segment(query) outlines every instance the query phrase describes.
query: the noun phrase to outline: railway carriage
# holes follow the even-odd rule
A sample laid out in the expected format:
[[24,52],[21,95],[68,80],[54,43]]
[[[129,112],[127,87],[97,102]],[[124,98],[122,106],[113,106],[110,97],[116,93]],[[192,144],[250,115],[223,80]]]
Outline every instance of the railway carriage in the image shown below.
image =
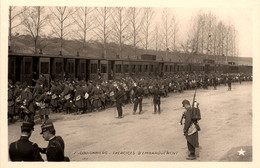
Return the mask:
[[212,72],[227,73],[236,73],[240,72],[245,73],[252,73],[252,66],[244,66],[233,64],[216,64],[210,60],[206,60],[202,63],[187,63],[181,62],[161,61],[157,61],[155,55],[150,55],[146,54],[138,60],[124,59],[118,59],[92,58],[76,56],[57,56],[37,54],[18,54],[10,53],[8,57],[8,78],[14,82],[18,81],[25,82],[29,85],[33,85],[32,79],[42,74],[47,78],[49,84],[50,80],[62,80],[67,79],[76,80],[95,80],[101,78],[106,80],[117,79],[130,75],[169,75],[174,73],[193,72],[203,72],[208,73]]

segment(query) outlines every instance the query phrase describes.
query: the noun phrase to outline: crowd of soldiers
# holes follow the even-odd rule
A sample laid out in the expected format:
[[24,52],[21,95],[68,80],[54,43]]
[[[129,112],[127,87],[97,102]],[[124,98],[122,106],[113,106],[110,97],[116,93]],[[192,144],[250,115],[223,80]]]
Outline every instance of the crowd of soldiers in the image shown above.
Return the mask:
[[29,119],[34,120],[35,113],[39,113],[40,118],[42,123],[48,120],[50,112],[51,113],[80,114],[104,110],[105,108],[117,106],[116,105],[117,100],[116,93],[121,90],[122,104],[134,103],[134,96],[139,87],[143,88],[143,93],[142,97],[146,97],[153,95],[155,88],[159,89],[163,97],[167,97],[169,92],[173,92],[174,93],[197,88],[202,88],[207,89],[214,86],[215,90],[218,85],[225,85],[232,82],[252,81],[252,76],[249,74],[236,73],[230,74],[224,74],[212,73],[208,74],[202,73],[178,73],[180,74],[166,75],[162,77],[148,75],[150,76],[127,76],[118,80],[106,80],[102,79],[85,81],[72,80],[68,79],[62,80],[53,80],[49,83],[43,74],[40,75],[39,79],[35,80],[35,86],[29,86],[28,84],[19,82],[19,81],[14,84],[10,81],[8,81],[8,117],[11,123],[16,119],[24,121]]

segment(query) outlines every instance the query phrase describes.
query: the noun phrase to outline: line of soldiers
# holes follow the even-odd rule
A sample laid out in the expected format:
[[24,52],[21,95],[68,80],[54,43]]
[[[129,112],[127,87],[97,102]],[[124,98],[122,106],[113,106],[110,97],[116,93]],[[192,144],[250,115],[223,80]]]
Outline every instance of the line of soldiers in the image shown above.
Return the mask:
[[[73,113],[78,114],[92,112],[105,109],[109,107],[117,106],[119,111],[121,112],[120,106],[129,103],[133,103],[134,105],[133,113],[135,114],[139,104],[139,113],[142,113],[142,99],[151,95],[156,95],[153,101],[154,101],[158,108],[158,112],[160,113],[160,105],[159,96],[167,97],[169,92],[181,92],[196,88],[203,88],[207,89],[210,85],[216,88],[216,86],[222,84],[226,85],[227,81],[237,82],[248,81],[252,81],[252,76],[248,74],[222,74],[214,73],[210,74],[200,73],[181,73],[183,74],[165,75],[163,77],[153,76],[142,76],[136,75],[132,77],[128,76],[119,80],[104,80],[100,79],[96,81],[87,81],[68,80],[64,81],[60,80],[56,81],[51,81],[49,87],[43,75],[36,81],[36,85],[33,87],[24,83],[16,82],[14,86],[10,80],[8,83],[8,117],[12,123],[15,117],[19,117],[20,120],[34,120],[34,115],[38,112],[42,123],[49,119],[49,115],[51,111],[55,113],[65,112],[67,114]],[[157,111],[156,106],[153,112]],[[120,112],[119,117],[122,116]]]

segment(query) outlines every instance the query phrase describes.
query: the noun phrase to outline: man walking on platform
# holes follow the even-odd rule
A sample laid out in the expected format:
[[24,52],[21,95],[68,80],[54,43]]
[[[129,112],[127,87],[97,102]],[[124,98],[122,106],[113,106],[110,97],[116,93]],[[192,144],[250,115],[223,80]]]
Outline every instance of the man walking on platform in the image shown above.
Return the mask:
[[122,118],[123,111],[122,106],[123,106],[124,96],[123,87],[121,86],[120,85],[117,89],[115,96],[116,101],[116,105],[118,113],[118,118]]
[[134,99],[134,104],[133,115],[137,114],[136,113],[137,107],[139,104],[139,114],[141,114],[142,110],[142,103],[144,92],[143,88],[142,88],[141,84],[138,84],[136,91],[134,93],[134,97],[133,95]]
[[184,100],[182,101],[183,107],[184,107],[186,111],[185,112],[185,116],[184,130],[184,136],[186,137],[188,149],[190,153],[187,158],[187,160],[194,160],[196,159],[195,150],[196,147],[199,147],[198,136],[198,131],[195,124],[196,121],[192,119],[192,109],[188,100]]
[[160,102],[161,104],[160,98],[162,94],[159,88],[158,84],[157,83],[153,91],[153,99],[154,109],[154,113],[152,114],[156,114],[157,112],[157,105],[158,107],[158,114],[162,113],[161,112],[160,107]]

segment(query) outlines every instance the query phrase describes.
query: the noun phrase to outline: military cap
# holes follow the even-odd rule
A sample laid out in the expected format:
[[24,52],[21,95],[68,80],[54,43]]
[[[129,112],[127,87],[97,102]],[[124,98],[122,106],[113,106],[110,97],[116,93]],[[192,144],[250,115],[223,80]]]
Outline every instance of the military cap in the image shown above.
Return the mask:
[[189,101],[185,99],[185,100],[182,101],[183,106],[183,108],[185,104],[190,105],[190,102]]
[[41,128],[42,130],[40,134],[43,134],[43,132],[52,130],[56,130],[54,128],[54,126],[52,122],[45,122],[45,123],[41,125]]
[[35,125],[33,121],[24,121],[21,126],[22,131],[24,129],[34,130],[34,125]]

